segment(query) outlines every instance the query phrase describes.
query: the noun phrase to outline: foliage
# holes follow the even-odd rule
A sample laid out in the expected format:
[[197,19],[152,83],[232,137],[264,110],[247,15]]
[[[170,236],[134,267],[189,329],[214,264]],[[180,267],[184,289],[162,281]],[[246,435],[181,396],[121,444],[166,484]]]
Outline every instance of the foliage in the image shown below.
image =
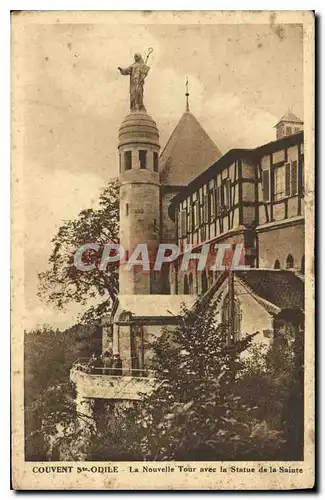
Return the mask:
[[141,402],[120,402],[97,400],[95,406],[94,411],[96,422],[96,433],[93,437],[87,456],[87,460],[96,461],[104,461],[108,460],[113,461],[135,461],[143,459],[139,445],[143,436],[144,432],[137,424],[137,420],[141,411]]
[[288,460],[298,460],[303,459],[303,451],[304,417],[303,408],[304,404],[303,357],[303,342],[297,338],[295,342],[290,338],[285,342],[278,342],[267,349],[259,344],[251,348],[251,356],[245,363],[242,375],[237,388],[237,392],[243,394],[248,405],[256,406],[256,415],[258,419],[264,419],[270,429],[281,431],[285,443],[281,448],[281,452],[277,455],[277,459]]
[[[53,374],[48,378],[51,382],[34,406],[42,417],[36,433],[39,441],[35,446],[43,447],[46,459],[55,457],[56,445],[64,451],[64,459],[109,460],[205,460],[290,460],[302,458],[303,428],[303,345],[290,342],[278,343],[268,348],[253,343],[254,332],[242,341],[234,343],[230,342],[228,325],[216,324],[215,303],[205,303],[203,308],[198,305],[194,310],[183,309],[183,319],[173,330],[169,328],[153,343],[154,363],[158,385],[151,395],[144,396],[142,401],[125,403],[114,401],[94,400],[93,407],[95,418],[94,422],[82,414],[77,414],[72,390],[62,381],[53,386]],[[50,373],[63,351],[58,340],[61,336],[57,334],[52,336],[58,346],[53,349],[53,362]],[[67,366],[60,375],[67,381]]]
[[153,346],[155,352],[157,375],[161,385],[149,396],[145,397],[142,409],[138,419],[138,426],[145,431],[141,444],[143,456],[149,460],[231,460],[258,458],[263,446],[263,459],[271,458],[272,455],[283,442],[280,431],[269,429],[266,423],[256,418],[256,408],[248,405],[236,390],[243,368],[243,362],[239,354],[250,346],[254,333],[236,344],[229,342],[229,329],[227,325],[216,324],[215,315],[216,304],[211,302],[202,308],[197,307],[194,311],[184,310],[183,320],[172,333],[166,330]]
[[49,327],[45,327],[29,332],[25,332],[25,437],[25,450],[26,460],[46,460],[55,456],[56,448],[64,442],[74,456],[82,453],[79,449],[81,432],[81,421],[87,426],[90,433],[92,424],[82,413],[77,414],[75,403],[75,394],[74,389],[69,382],[69,374],[73,361],[78,357],[89,357],[92,352],[99,350],[96,327],[76,326],[65,331],[53,330]]
[[[75,302],[85,306],[91,300],[101,299],[99,306],[94,306],[88,310],[80,320],[85,323],[92,321],[105,314],[115,300],[118,290],[118,265],[111,264],[105,268],[100,267],[101,257],[105,244],[118,243],[119,217],[119,200],[118,195],[119,185],[117,180],[111,180],[100,196],[98,209],[87,209],[82,211],[75,220],[69,220],[64,222],[53,239],[53,249],[49,259],[50,268],[45,272],[39,274],[39,296],[59,309],[63,309],[68,303]],[[74,264],[76,251],[83,245],[91,243],[99,244],[98,252],[90,249],[84,252],[82,256],[83,264],[95,264],[94,269],[86,271],[77,268]]]

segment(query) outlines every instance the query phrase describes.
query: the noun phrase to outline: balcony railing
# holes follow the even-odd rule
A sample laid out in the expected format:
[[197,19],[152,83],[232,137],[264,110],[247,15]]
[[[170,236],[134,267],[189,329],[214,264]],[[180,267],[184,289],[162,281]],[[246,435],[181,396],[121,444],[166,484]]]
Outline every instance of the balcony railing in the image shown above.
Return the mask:
[[70,380],[75,383],[78,395],[82,398],[95,398],[114,399],[137,400],[141,399],[143,394],[150,394],[157,385],[157,381],[155,378],[155,371],[146,369],[120,368],[93,366],[89,365],[89,359],[81,358],[74,362],[70,372]]
[[146,377],[155,377],[155,373],[154,370],[143,368],[124,368],[122,365],[122,368],[118,368],[101,366],[92,366],[89,358],[80,358],[73,362],[73,368],[78,371],[92,375],[102,375],[115,377],[118,376],[123,376]]

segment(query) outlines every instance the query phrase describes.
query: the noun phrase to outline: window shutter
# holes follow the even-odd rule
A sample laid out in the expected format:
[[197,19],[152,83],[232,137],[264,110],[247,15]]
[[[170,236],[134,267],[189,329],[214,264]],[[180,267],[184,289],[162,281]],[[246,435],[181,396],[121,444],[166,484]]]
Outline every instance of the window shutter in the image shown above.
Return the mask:
[[215,219],[216,209],[215,189],[213,189],[209,191],[209,220],[211,221]]
[[188,210],[189,210],[187,214],[188,222],[188,232],[192,233],[190,232],[192,232],[193,219],[192,221],[193,215],[192,210],[192,206],[190,205]]
[[263,170],[262,175],[262,185],[263,197],[263,201],[265,202],[269,201],[270,195],[269,197],[270,189],[270,174],[269,170]]
[[206,223],[208,222],[209,218],[209,203],[208,195],[204,195],[203,203],[204,215],[203,222]]
[[198,200],[194,205],[194,229],[197,229],[200,224],[200,206]]
[[298,188],[297,177],[297,161],[293,161],[291,164],[291,195],[296,195],[297,193]]
[[290,163],[286,163],[285,166],[285,196],[290,196]]
[[179,222],[178,227],[179,235],[177,235],[181,238],[182,237],[184,233],[183,220],[183,213],[184,213],[182,209],[180,209],[178,214],[179,218]]
[[215,193],[216,193],[216,215],[219,216],[221,211],[221,207],[222,201],[221,192],[222,194],[221,186],[217,186]]
[[226,204],[227,208],[231,208],[231,181],[232,180],[228,179],[226,181]]

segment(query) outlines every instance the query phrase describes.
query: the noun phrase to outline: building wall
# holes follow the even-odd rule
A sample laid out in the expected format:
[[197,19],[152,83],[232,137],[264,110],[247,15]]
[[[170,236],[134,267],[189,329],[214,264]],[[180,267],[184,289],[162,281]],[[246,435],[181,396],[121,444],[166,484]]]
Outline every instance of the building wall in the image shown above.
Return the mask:
[[258,198],[260,202],[258,213],[258,226],[274,221],[278,221],[302,215],[304,214],[303,191],[303,152],[302,143],[270,153],[262,155],[258,163]]
[[[229,163],[217,163],[215,177],[202,181],[201,185],[193,184],[193,190],[181,199],[175,209],[177,224],[177,233],[180,249],[189,244],[197,247],[208,241],[212,243],[243,243],[245,247],[245,265],[274,268],[275,259],[279,258],[282,268],[287,266],[284,262],[294,241],[295,249],[292,253],[296,267],[301,268],[301,260],[304,253],[304,233],[302,228],[297,225],[298,218],[303,226],[304,206],[304,159],[302,134],[295,137],[263,145],[254,152],[238,152],[237,160],[229,159]],[[176,272],[174,268],[170,274],[172,293],[184,293],[184,279],[188,281],[192,272],[193,286],[189,287],[189,293],[202,293],[201,280],[193,269],[186,272]],[[231,235],[236,230],[243,230],[247,231],[241,242]],[[223,192],[223,200],[228,199],[225,207],[220,206],[221,194]],[[227,181],[227,197],[223,191]],[[263,235],[272,230],[272,236]]]
[[162,185],[161,192],[161,241],[171,243],[177,243],[176,223],[169,217],[168,210],[169,205],[172,198],[177,194],[179,190],[177,187],[171,188],[166,189],[166,187]]
[[285,226],[280,224],[269,228],[265,228],[258,232],[259,266],[262,268],[275,268],[275,260],[279,260],[281,270],[287,268],[287,259],[289,255],[292,255],[294,263],[293,268],[300,270],[303,256],[305,252],[304,247],[304,221],[302,218],[294,224]]
[[[268,346],[273,343],[273,318],[259,302],[255,298],[245,286],[235,276],[234,281],[234,296],[236,301],[239,306],[240,316],[240,338],[244,338],[248,335],[258,332],[260,332],[253,338],[252,345],[261,344]],[[228,281],[227,278],[216,293],[215,299],[220,299],[216,308],[216,319],[218,323],[222,322],[222,311],[225,299],[228,293]],[[249,349],[242,354],[243,357],[248,357],[250,353]]]

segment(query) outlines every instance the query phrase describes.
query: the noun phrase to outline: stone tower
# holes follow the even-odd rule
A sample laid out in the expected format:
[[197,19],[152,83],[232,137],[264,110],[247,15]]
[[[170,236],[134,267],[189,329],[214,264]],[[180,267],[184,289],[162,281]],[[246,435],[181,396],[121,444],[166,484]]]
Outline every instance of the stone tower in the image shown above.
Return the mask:
[[276,130],[276,138],[279,139],[293,134],[303,130],[303,126],[304,124],[302,120],[295,115],[289,110],[280,120],[275,126]]
[[[160,240],[160,186],[158,165],[159,151],[159,132],[156,124],[144,108],[140,110],[132,110],[123,121],[119,130],[119,163],[120,195],[120,243],[125,251],[125,260],[128,260],[136,248],[138,244],[147,244],[150,263],[150,269],[145,269],[141,266],[135,266],[130,270],[125,269],[125,265],[120,265],[119,282],[119,294],[149,294],[159,291],[152,267]],[[145,253],[139,253],[137,260],[146,259]]]

